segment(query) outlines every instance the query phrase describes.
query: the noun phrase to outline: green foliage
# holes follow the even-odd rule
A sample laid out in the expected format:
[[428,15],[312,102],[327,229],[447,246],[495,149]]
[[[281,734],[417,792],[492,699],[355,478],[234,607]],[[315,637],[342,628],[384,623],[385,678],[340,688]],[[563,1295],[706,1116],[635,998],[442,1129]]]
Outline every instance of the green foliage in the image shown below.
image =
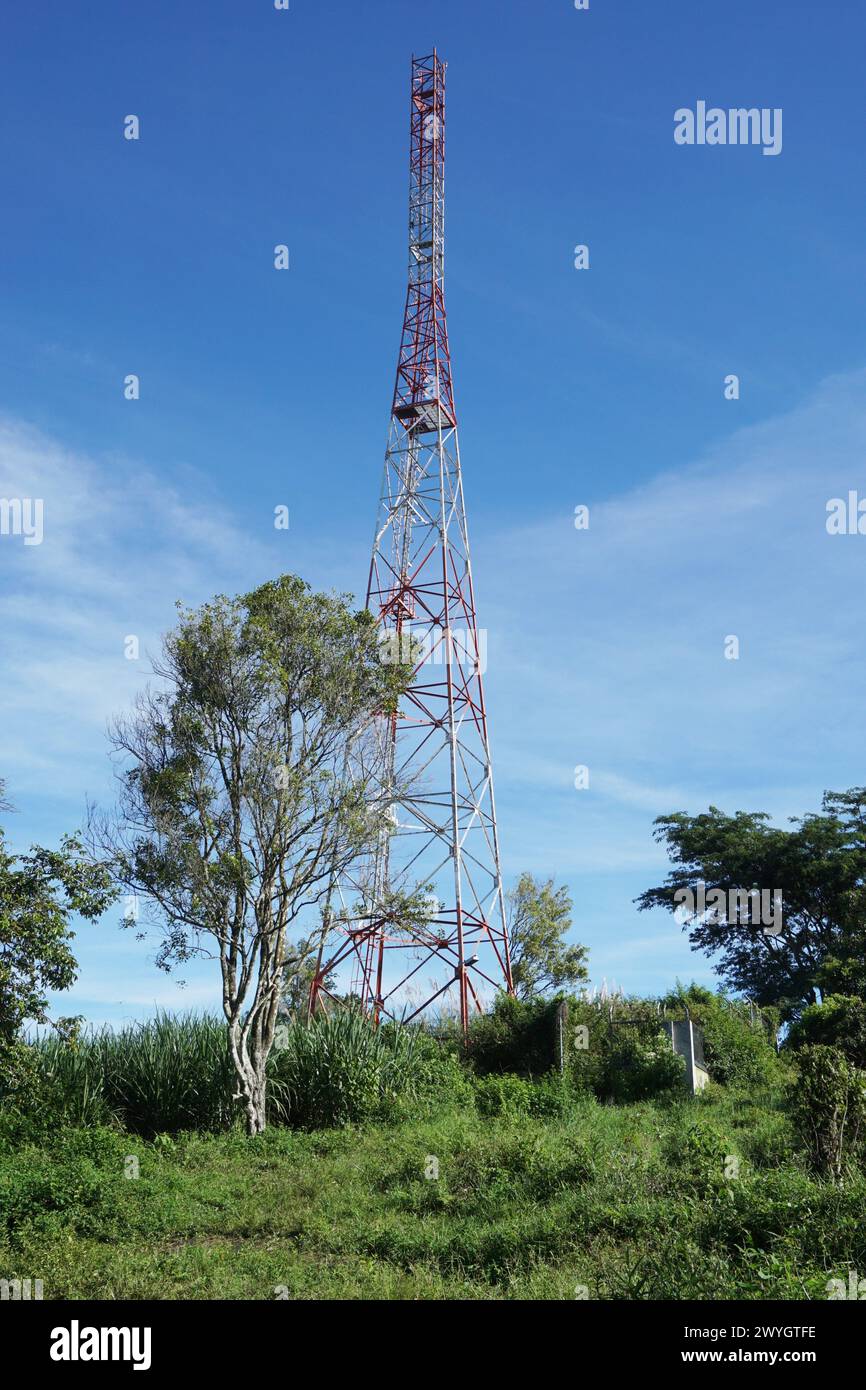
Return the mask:
[[[559,1074],[558,1000],[521,1001],[501,996],[491,1014],[479,1017],[472,1025],[468,1055],[457,1038],[440,1039],[423,1028],[387,1025],[375,1030],[361,1014],[346,1010],[286,1024],[268,1061],[270,1123],[306,1128],[362,1122],[377,1116],[419,1114],[441,1105],[477,1105],[484,1114],[520,1113],[537,1116],[567,1115],[580,1094],[630,1104],[683,1088],[683,1066],[661,1031],[656,1001],[634,999],[619,1001],[612,1021],[607,1009],[577,1000],[569,1001],[563,1038],[564,1074]],[[130,1131],[150,1137],[194,1128],[213,1133],[230,1130],[236,1116],[235,1083],[222,1020],[214,1016],[160,1014],[149,1022],[66,1037],[53,1030],[28,1049],[30,1112],[52,1122],[82,1125],[116,1121]],[[748,1029],[747,1016],[723,1008],[718,998],[694,988],[680,996],[708,1029],[710,1063],[714,1077],[728,1084],[778,1085],[784,1074],[762,1032]],[[502,1079],[502,1085],[485,1085],[485,1078]]]
[[[307,937],[302,937],[293,945],[282,968],[280,1013],[290,1020],[304,1020],[308,1014],[311,988],[316,975],[322,934],[321,930]],[[337,985],[332,973],[321,981],[322,987],[329,992],[333,992]]]
[[789,1030],[785,1046],[795,1052],[807,1045],[819,1044],[839,1048],[852,1064],[866,1070],[866,1002],[862,998],[845,995],[828,995],[822,1003],[808,1006]]
[[576,1096],[574,1088],[568,1075],[557,1071],[553,1071],[533,1081],[530,1098],[529,1113],[532,1117],[545,1118],[566,1117],[574,1111]]
[[[474,1021],[470,1029],[469,1060],[480,1076],[507,1074],[507,1084],[516,1077],[541,1078],[559,1066],[560,1054],[558,1011],[563,1002],[567,1008],[562,1041],[562,1058],[565,1064],[565,1082],[570,1096],[583,1093],[621,1102],[634,1102],[683,1086],[684,1064],[671,1050],[670,1042],[661,1031],[656,1001],[631,1000],[618,1002],[615,1022],[605,1009],[582,1000],[536,999],[525,1001],[500,995],[492,1011]],[[489,1088],[491,1097],[497,1093],[495,1087]]]
[[[141,696],[133,718],[116,722],[113,745],[130,760],[117,819],[94,818],[94,834],[110,854],[121,883],[153,900],[167,928],[161,961],[167,966],[190,957],[196,931],[252,939],[262,945],[279,921],[285,929],[302,898],[306,903],[330,874],[329,860],[365,846],[380,824],[369,812],[369,777],[345,765],[346,741],[361,734],[374,711],[392,708],[409,673],[404,666],[380,661],[376,624],[369,613],[353,611],[346,597],[315,593],[298,577],[286,575],[238,598],[217,597],[195,610],[179,607],[179,624],[164,637],[162,658],[155,664],[164,688]],[[277,867],[282,886],[263,896],[261,890]]]
[[70,918],[76,913],[91,920],[100,916],[115,898],[105,869],[88,861],[78,839],[64,836],[59,852],[36,847],[27,855],[15,856],[8,852],[0,830],[0,1038],[13,1039],[25,1021],[46,1022],[46,991],[67,989],[75,979],[76,963],[69,946],[74,934],[69,927]]
[[[58,851],[33,846],[28,854],[15,855],[8,851],[0,828],[0,1100],[26,1092],[34,1082],[33,1056],[19,1036],[24,1023],[47,1023],[47,992],[67,989],[75,980],[77,968],[70,944],[74,936],[69,924],[74,913],[95,921],[116,897],[107,870],[88,859],[78,838],[65,836]],[[9,809],[3,797],[3,785],[0,781],[0,809]]]
[[375,716],[394,709],[412,666],[382,659],[376,622],[371,613],[355,611],[346,596],[313,593],[303,580],[286,574],[236,599],[219,596],[195,610],[179,606],[178,626],[164,637],[161,657],[153,665],[161,684],[139,695],[133,714],[114,723],[111,743],[125,763],[117,812],[91,816],[91,841],[111,864],[118,883],[148,902],[164,935],[157,962],[165,969],[209,951],[219,962],[232,1061],[250,1132],[259,1132],[266,1123],[267,1062],[274,1040],[287,960],[289,934],[299,914],[323,898],[330,882],[375,841],[388,822],[380,795],[379,753],[369,729]]
[[560,998],[522,1000],[500,993],[491,1012],[475,1017],[470,1026],[468,1056],[475,1070],[482,1075],[490,1073],[510,1073],[529,1076],[540,1076],[548,1072],[555,1061],[557,1046],[557,1010]]
[[310,1022],[291,1025],[279,1050],[273,1054],[274,1089],[282,1117],[294,1126],[308,1129],[359,1123],[376,1116],[383,1117],[400,1102],[417,1095],[429,1070],[429,1058],[425,1070],[420,1053],[418,1032],[393,1025],[375,1029],[364,1015],[343,1008],[330,1015],[320,1015]]
[[738,1134],[732,1151],[748,1162],[755,1171],[777,1170],[789,1167],[794,1161],[795,1142],[787,1107],[787,1094],[791,1079],[787,1076],[783,1083],[768,1090],[726,1091],[716,1088],[701,1094],[698,1100],[700,1106],[713,1114],[731,1135]]
[[731,999],[693,984],[686,989],[680,988],[664,1002],[668,1010],[681,1016],[687,1013],[703,1032],[705,1061],[711,1079],[721,1084],[744,1087],[766,1086],[778,1083],[781,1078],[780,1066],[768,1027],[756,1011],[754,1018],[747,1001]]
[[87,1130],[62,1130],[44,1134],[39,1147],[29,1146],[18,1149],[0,1143],[0,1228],[5,1224],[6,1234],[16,1241],[22,1232],[51,1234],[69,1227],[82,1234],[118,1232],[122,1229],[123,1164],[128,1145],[118,1133],[102,1128]]
[[472,1107],[475,1092],[474,1079],[462,1056],[462,1045],[458,1049],[443,1042],[423,1029],[414,1030],[414,1048],[413,1069],[417,1079],[413,1095],[401,1097],[399,1107],[404,1113],[417,1117],[422,1114],[439,1112],[445,1107]]
[[569,1000],[565,1052],[568,1074],[577,1091],[620,1103],[636,1102],[684,1086],[683,1062],[673,1053],[670,1041],[661,1030],[661,1019],[657,1002],[651,999],[630,998],[617,1000],[615,1005]]
[[529,1116],[531,1108],[532,1083],[521,1077],[509,1074],[503,1075],[490,1075],[479,1079],[476,1088],[476,1103],[480,1114],[490,1116]]
[[537,1117],[549,1118],[568,1115],[574,1108],[575,1095],[568,1078],[552,1071],[546,1076],[533,1081],[511,1074],[492,1074],[478,1078],[475,1083],[475,1101],[479,1114],[492,1117]]
[[670,1041],[663,1032],[657,1001],[649,999],[629,998],[617,1000],[615,1006],[576,1000],[568,1001],[567,1032],[565,1052],[568,1075],[576,1091],[618,1103],[631,1103],[683,1089],[685,1064],[673,1053]]
[[[22,1117],[5,1116],[6,1130],[41,1138],[51,1126],[120,1123],[129,1131],[149,1138],[194,1129],[212,1133],[229,1131],[235,1121],[234,1080],[223,1021],[214,1016],[160,1014],[152,1021],[86,1034],[69,1044],[51,1033],[33,1045],[34,1102]],[[345,1010],[304,1023],[291,1024],[269,1058],[269,1121],[304,1128],[355,1123],[413,1108],[416,1113],[433,1104],[472,1104],[472,1079],[455,1055],[421,1030],[388,1025],[375,1030],[363,1016]]]
[[685,990],[681,987],[663,1001],[635,998],[620,1000],[608,1009],[582,1001],[569,1001],[567,1054],[570,1074],[577,1088],[624,1104],[683,1088],[685,1063],[672,1052],[670,1041],[661,1028],[662,1016],[678,1018],[689,1016],[703,1030],[705,1058],[711,1079],[725,1085],[761,1087],[778,1086],[784,1077],[767,1027],[757,1019],[753,1027],[748,1005],[693,985]]
[[717,958],[716,969],[730,989],[747,995],[759,1003],[781,1005],[786,1018],[796,1017],[804,1006],[817,1001],[817,990],[862,994],[866,978],[866,788],[855,788],[843,793],[825,792],[821,813],[791,820],[792,829],[770,827],[767,814],[738,812],[730,817],[714,806],[696,817],[680,812],[656,819],[656,838],[665,843],[674,866],[663,884],[645,891],[637,900],[641,910],[661,906],[673,911],[684,901],[681,895],[703,881],[708,896],[718,890],[724,895],[758,885],[768,892],[781,891],[783,904],[781,928],[770,937],[744,915],[717,910],[690,919],[689,939],[693,947]]
[[229,1128],[237,1111],[232,1099],[234,1082],[224,1023],[214,1016],[193,1014],[175,1015],[159,1012],[154,1019],[115,1030],[109,1028],[81,1037],[71,1046],[50,1035],[35,1046],[53,1107],[71,1124],[87,1124],[114,1117],[132,1132],[146,1136],[195,1128],[211,1132]]
[[800,1047],[797,1054],[798,1080],[791,1090],[790,1113],[795,1131],[813,1169],[818,1173],[838,1181],[862,1159],[866,1129],[866,1073],[854,1066],[840,1049],[817,1043],[808,1043]]
[[553,879],[542,882],[524,872],[507,896],[509,932],[513,984],[518,999],[526,1000],[588,979],[585,946],[567,943],[562,939],[572,926],[572,903],[567,887],[554,888]]
[[664,1157],[671,1166],[684,1188],[706,1194],[722,1191],[726,1185],[726,1163],[733,1146],[717,1126],[704,1116],[694,1117],[689,1106],[674,1113],[672,1127],[665,1139],[663,1147]]
[[601,1088],[603,1093],[618,1103],[630,1103],[661,1095],[666,1092],[682,1090],[684,1079],[684,1060],[672,1052],[670,1041],[661,1029],[648,1038],[642,1038],[637,1030],[624,1026],[614,1029],[610,1045],[607,1051]]
[[[715,1089],[698,1102],[612,1106],[583,1101],[546,1120],[530,1114],[480,1115],[474,1104],[350,1129],[307,1132],[274,1127],[262,1136],[186,1134],[145,1141],[108,1130],[52,1130],[41,1139],[0,1137],[0,1278],[39,1272],[47,1298],[128,1298],[253,1299],[276,1297],[278,1287],[296,1299],[449,1300],[571,1300],[581,1284],[591,1299],[700,1300],[825,1299],[828,1278],[866,1267],[866,1177],[852,1172],[843,1183],[829,1183],[788,1157],[755,1170],[745,1144],[756,1129],[781,1133],[786,1122],[775,1096]],[[138,1181],[123,1177],[127,1153],[141,1161]],[[740,1155],[739,1176],[731,1176],[730,1156]]]

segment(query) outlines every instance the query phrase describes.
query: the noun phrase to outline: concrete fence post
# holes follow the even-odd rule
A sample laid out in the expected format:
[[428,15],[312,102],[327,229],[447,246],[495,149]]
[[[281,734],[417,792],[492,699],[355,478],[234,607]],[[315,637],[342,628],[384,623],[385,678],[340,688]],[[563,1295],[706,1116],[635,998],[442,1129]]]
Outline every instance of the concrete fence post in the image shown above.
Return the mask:
[[557,1040],[558,1062],[560,1074],[564,1074],[565,1066],[565,1036],[568,1019],[568,1004],[563,999],[557,1007]]

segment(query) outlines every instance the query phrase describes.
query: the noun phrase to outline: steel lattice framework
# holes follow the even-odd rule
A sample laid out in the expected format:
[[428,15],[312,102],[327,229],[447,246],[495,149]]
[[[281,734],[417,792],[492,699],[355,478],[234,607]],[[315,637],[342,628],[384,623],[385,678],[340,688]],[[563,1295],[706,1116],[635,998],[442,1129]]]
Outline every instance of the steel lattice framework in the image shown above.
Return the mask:
[[[320,950],[310,1006],[326,1003],[328,975],[350,962],[353,992],[373,1017],[413,1017],[455,987],[464,1031],[473,1008],[481,1009],[486,987],[511,990],[511,970],[494,801],[492,769],[483,688],[483,658],[476,618],[444,297],[445,65],[436,54],[412,60],[408,287],[384,471],[367,591],[367,606],[382,626],[383,655],[415,653],[412,681],[396,716],[377,720],[384,796],[391,826],[364,870],[339,887],[343,909],[325,911],[339,925],[340,941],[329,960]],[[429,915],[408,925],[383,909],[391,893],[429,886]],[[363,911],[345,906],[350,895],[362,896]]]

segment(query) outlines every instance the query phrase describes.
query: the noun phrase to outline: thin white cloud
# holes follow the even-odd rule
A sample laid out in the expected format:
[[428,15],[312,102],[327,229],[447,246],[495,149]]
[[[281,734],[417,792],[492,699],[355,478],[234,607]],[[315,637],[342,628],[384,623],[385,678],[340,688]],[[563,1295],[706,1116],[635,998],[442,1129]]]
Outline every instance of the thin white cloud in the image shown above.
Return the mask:
[[[480,622],[489,628],[487,694],[495,761],[501,834],[509,879],[525,868],[569,878],[578,908],[575,933],[591,945],[593,976],[616,974],[635,989],[651,968],[686,975],[708,969],[680,937],[628,941],[638,923],[632,899],[665,874],[665,851],[651,839],[653,817],[677,809],[766,809],[779,819],[817,807],[822,789],[866,782],[866,728],[862,715],[866,660],[861,617],[866,586],[866,536],[827,536],[826,501],[866,484],[866,371],[828,379],[798,410],[721,439],[707,454],[593,508],[588,532],[573,529],[574,483],[564,478],[561,510],[546,522],[475,540],[474,566]],[[285,567],[269,538],[239,537],[232,509],[200,487],[166,483],[156,470],[76,454],[13,421],[0,421],[0,496],[45,496],[45,542],[37,548],[0,537],[3,674],[0,763],[26,822],[28,799],[62,807],[108,784],[103,723],[143,682],[143,664],[123,660],[123,637],[134,631],[151,651],[174,616],[174,599],[197,602],[217,591],[238,591]],[[359,538],[336,536],[323,520],[318,573],[340,588]],[[590,767],[590,790],[576,792],[572,776],[578,763]],[[293,567],[310,575],[313,535],[305,554],[293,549]],[[725,661],[723,643],[731,633],[740,640],[740,660]],[[113,951],[103,931],[100,951]],[[87,995],[86,970],[77,989]]]

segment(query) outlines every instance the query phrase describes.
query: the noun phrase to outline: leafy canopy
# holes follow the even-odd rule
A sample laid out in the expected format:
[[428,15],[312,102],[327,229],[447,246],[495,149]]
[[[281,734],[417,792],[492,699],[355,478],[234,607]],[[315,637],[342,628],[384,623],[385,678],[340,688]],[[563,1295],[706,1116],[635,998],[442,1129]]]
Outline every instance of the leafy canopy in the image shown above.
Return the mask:
[[585,962],[586,947],[576,944],[567,944],[563,938],[572,926],[572,903],[567,887],[554,888],[553,880],[541,881],[524,872],[507,896],[508,920],[513,982],[516,996],[525,1000],[586,980],[588,973]]
[[766,813],[724,813],[715,807],[692,817],[682,811],[656,819],[655,839],[665,842],[673,867],[664,884],[648,889],[636,900],[641,910],[659,906],[675,911],[678,891],[705,883],[707,892],[759,888],[768,892],[782,891],[782,921],[776,935],[719,910],[690,918],[685,925],[692,947],[716,959],[715,969],[731,990],[747,994],[759,1004],[780,1004],[790,1018],[827,991],[861,994],[866,983],[866,787],[840,793],[826,792],[820,813],[790,819],[790,828],[772,827]]
[[93,817],[91,833],[112,861],[119,882],[144,898],[164,934],[158,962],[167,969],[197,953],[219,958],[230,1047],[252,1131],[264,1127],[266,1070],[287,963],[287,933],[303,910],[320,902],[330,880],[382,834],[388,823],[380,765],[381,750],[373,734],[374,717],[394,710],[411,672],[408,666],[380,659],[376,622],[369,613],[353,611],[345,597],[313,593],[302,579],[286,575],[234,600],[220,596],[194,610],[179,607],[179,623],[164,639],[161,659],[153,666],[160,685],[141,694],[132,715],[115,723],[112,743],[125,762],[117,814]]
[[[65,836],[58,851],[33,846],[27,854],[16,855],[7,848],[4,831],[0,827],[0,1061],[6,1082],[23,1068],[26,1055],[19,1035],[26,1022],[48,1023],[48,992],[68,989],[76,978],[77,966],[70,944],[74,936],[70,924],[75,913],[91,921],[101,916],[115,896],[106,867],[89,861],[78,838]],[[10,810],[0,781],[0,809]]]

